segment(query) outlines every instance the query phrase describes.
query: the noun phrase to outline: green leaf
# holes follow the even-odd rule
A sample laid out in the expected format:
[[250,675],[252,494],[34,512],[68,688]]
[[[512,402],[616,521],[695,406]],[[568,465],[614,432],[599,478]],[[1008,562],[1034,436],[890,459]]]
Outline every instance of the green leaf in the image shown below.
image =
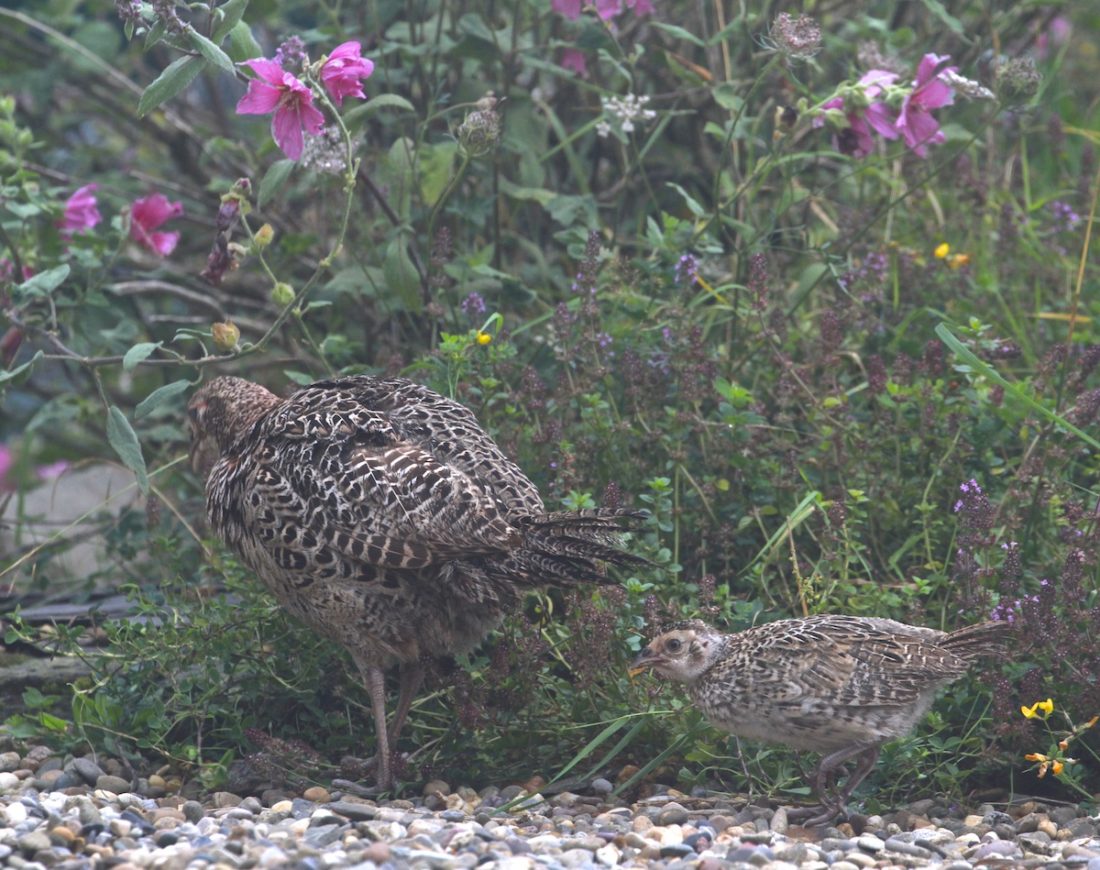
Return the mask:
[[68,264],[62,264],[37,274],[20,284],[15,288],[18,294],[29,297],[34,296],[47,296],[67,279],[70,273],[70,268]]
[[231,74],[236,72],[233,62],[227,54],[215,43],[192,28],[188,32],[188,36],[194,46],[206,60]]
[[744,98],[740,95],[738,86],[731,82],[720,82],[712,91],[712,95],[716,103],[723,108],[732,112],[740,112],[744,104]]
[[681,186],[673,182],[667,182],[667,185],[679,193],[685,204],[689,210],[695,217],[700,218],[705,216],[706,212],[702,205]]
[[133,345],[125,354],[122,363],[124,371],[133,371],[140,362],[147,358],[156,350],[162,346],[163,342],[144,342]]
[[454,159],[458,145],[453,141],[446,141],[431,145],[423,145],[417,154],[421,197],[426,204],[435,204],[453,177],[454,169]]
[[690,42],[700,47],[705,47],[706,43],[699,37],[687,30],[679,26],[662,22],[654,21],[650,23],[657,29],[662,30],[677,38]]
[[10,370],[0,371],[0,384],[13,379],[28,369],[44,355],[43,351],[38,350],[31,359]]
[[242,61],[263,56],[263,49],[256,40],[249,25],[241,20],[230,30],[229,37],[228,51],[235,60]]
[[396,238],[389,245],[383,264],[383,272],[387,287],[396,292],[406,309],[415,312],[421,311],[423,303],[420,293],[420,280],[419,275],[409,256],[405,242],[402,238]]
[[315,382],[316,378],[306,373],[295,370],[283,370],[284,375],[291,381],[302,386],[307,386]]
[[949,13],[940,0],[922,0],[923,5],[936,17],[957,36],[965,36],[965,29],[960,21]]
[[181,57],[169,65],[145,90],[139,100],[138,109],[139,116],[143,116],[182,91],[194,80],[205,67],[208,62],[202,57]]
[[138,438],[126,416],[117,406],[112,405],[109,409],[106,425],[107,437],[112,447],[119,456],[125,466],[135,473],[138,484],[143,494],[149,494],[149,483],[146,466]]
[[136,406],[134,414],[135,419],[141,419],[177,395],[187,390],[191,385],[189,381],[185,379],[175,381],[157,388]]
[[215,14],[221,16],[212,35],[212,39],[217,45],[221,45],[230,32],[240,21],[250,0],[229,0],[217,9]]
[[296,165],[294,161],[287,159],[281,159],[272,164],[265,174],[259,185],[257,204],[262,209],[274,195],[282,190]]
[[413,104],[403,97],[395,94],[381,94],[374,97],[350,110],[343,116],[345,124],[350,128],[382,109],[393,108],[401,111],[416,112]]
[[167,29],[167,25],[163,18],[158,17],[150,27],[145,35],[143,49],[144,51],[148,51],[163,39]]
[[1096,450],[1100,450],[1100,442],[1070,422],[1064,417],[1051,410],[1023,390],[1019,385],[1007,380],[990,365],[976,355],[953,334],[946,323],[940,322],[935,329],[937,336],[956,354],[961,357],[975,370],[1005,389],[1005,397],[1014,399],[1025,405],[1036,413],[1075,436]]

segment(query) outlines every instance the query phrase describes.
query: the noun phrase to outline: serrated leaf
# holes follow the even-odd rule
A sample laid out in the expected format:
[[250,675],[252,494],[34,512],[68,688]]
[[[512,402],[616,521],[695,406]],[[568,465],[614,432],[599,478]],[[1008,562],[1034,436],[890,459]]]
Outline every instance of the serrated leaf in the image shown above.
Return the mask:
[[357,106],[350,110],[343,116],[346,125],[350,127],[379,111],[386,108],[393,108],[402,111],[415,112],[415,106],[405,98],[395,94],[380,94]]
[[188,30],[188,36],[193,45],[206,60],[231,74],[235,74],[235,68],[232,60],[218,45],[192,28]]
[[260,183],[257,196],[258,207],[263,208],[272,197],[283,188],[290,176],[295,166],[295,161],[287,159],[281,159],[272,164],[267,171]]
[[228,51],[235,60],[242,61],[263,56],[263,49],[256,40],[249,25],[243,21],[237,23],[230,31],[229,36]]
[[0,371],[0,383],[3,383],[16,377],[28,369],[34,364],[44,355],[43,351],[38,350],[31,359],[10,370]]
[[387,289],[396,293],[408,311],[421,312],[423,303],[420,293],[420,282],[419,275],[409,256],[404,239],[398,238],[390,242],[383,264],[383,272]]
[[15,287],[17,294],[25,296],[45,296],[49,294],[66,280],[71,272],[68,264],[62,264],[37,274]]
[[182,91],[197,77],[207,64],[205,58],[191,56],[179,58],[168,66],[145,90],[139,100],[138,109],[139,116],[143,116]]
[[240,21],[248,5],[249,0],[228,0],[216,10],[222,17],[215,27],[212,37],[213,42],[220,46],[228,34]]
[[144,495],[149,493],[149,481],[145,462],[137,435],[123,412],[116,406],[112,405],[109,409],[106,425],[107,436],[109,442],[126,467],[135,473],[139,487]]
[[189,381],[185,379],[175,381],[157,388],[136,406],[134,414],[135,419],[141,419],[179,394],[185,392],[191,385]]
[[162,346],[163,342],[144,342],[133,345],[124,355],[122,363],[124,371],[133,371],[141,361],[147,358],[156,350]]

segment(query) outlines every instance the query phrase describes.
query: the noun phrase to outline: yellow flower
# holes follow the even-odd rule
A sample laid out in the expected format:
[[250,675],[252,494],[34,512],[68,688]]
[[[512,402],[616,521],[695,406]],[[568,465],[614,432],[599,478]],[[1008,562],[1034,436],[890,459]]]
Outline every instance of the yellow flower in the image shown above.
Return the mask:
[[947,257],[950,251],[950,245],[944,241],[934,249],[934,256],[939,259],[943,259]]
[[1062,762],[1057,760],[1053,760],[1051,768],[1054,775],[1057,776],[1063,772],[1064,766]]
[[478,344],[483,346],[488,344],[492,341],[492,337],[489,333],[482,331],[478,331],[476,338]]
[[1029,707],[1023,706],[1020,708],[1023,716],[1029,719],[1040,716],[1045,720],[1052,712],[1054,708],[1054,701],[1049,698],[1044,701],[1037,702]]
[[970,262],[970,254],[960,253],[962,254],[954,254],[947,258],[947,264],[950,269],[957,270],[969,264]]
[[1035,762],[1044,762],[1048,760],[1048,758],[1046,755],[1039,753],[1030,753],[1025,756],[1025,760]]
[[1064,751],[1068,748],[1069,743],[1069,739],[1063,739],[1058,742],[1058,746],[1059,750]]
[[1098,721],[1100,721],[1100,715],[1091,718],[1088,722],[1083,725],[1081,730],[1085,730],[1090,728],[1097,724]]

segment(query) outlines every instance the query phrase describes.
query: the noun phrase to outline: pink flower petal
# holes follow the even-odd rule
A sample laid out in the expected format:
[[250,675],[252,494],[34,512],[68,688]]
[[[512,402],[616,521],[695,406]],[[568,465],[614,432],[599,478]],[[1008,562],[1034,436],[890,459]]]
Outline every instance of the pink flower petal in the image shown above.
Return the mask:
[[181,235],[177,232],[156,234],[155,230],[168,220],[183,214],[183,207],[181,202],[171,203],[163,194],[157,193],[135,200],[130,209],[130,237],[154,253],[165,256],[173,251]]
[[553,11],[558,13],[571,20],[575,20],[579,18],[582,6],[582,0],[552,0],[551,6]]
[[273,138],[278,146],[289,159],[298,160],[301,156],[304,146],[301,117],[295,106],[286,105],[279,108],[274,115],[271,128]]
[[883,103],[874,103],[866,109],[865,119],[869,126],[882,137],[891,140],[898,138],[899,133],[896,127],[896,119],[887,105]]
[[619,14],[622,10],[622,4],[621,0],[595,0],[595,3],[598,16],[605,21],[609,20]]
[[65,460],[60,460],[43,466],[38,467],[35,472],[37,478],[44,481],[58,479],[69,467],[69,462]]
[[77,232],[92,228],[98,224],[102,218],[97,206],[97,200],[93,192],[98,189],[98,183],[90,183],[77,189],[66,201],[63,217],[58,223],[62,235],[68,238]]
[[559,63],[562,68],[572,70],[580,76],[587,76],[587,59],[585,53],[577,49],[568,48],[563,50]]
[[246,94],[241,98],[236,107],[236,114],[268,114],[277,108],[283,92],[276,87],[254,79],[249,82]]
[[149,235],[149,241],[152,249],[163,257],[172,253],[178,244],[181,234],[178,232],[154,232]]
[[329,62],[335,59],[352,58],[360,59],[361,53],[361,44],[357,41],[349,41],[339,45],[329,53]]
[[262,79],[272,85],[279,86],[284,83],[284,76],[285,72],[282,67],[277,61],[265,58],[258,58],[246,61],[243,64],[248,66]]

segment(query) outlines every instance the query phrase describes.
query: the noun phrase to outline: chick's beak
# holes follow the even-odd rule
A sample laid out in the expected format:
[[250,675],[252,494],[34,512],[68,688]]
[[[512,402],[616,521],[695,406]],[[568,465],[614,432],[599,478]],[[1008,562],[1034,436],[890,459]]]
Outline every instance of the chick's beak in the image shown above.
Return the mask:
[[659,656],[652,647],[646,647],[636,656],[628,669],[628,674],[632,679],[647,670],[659,661]]

